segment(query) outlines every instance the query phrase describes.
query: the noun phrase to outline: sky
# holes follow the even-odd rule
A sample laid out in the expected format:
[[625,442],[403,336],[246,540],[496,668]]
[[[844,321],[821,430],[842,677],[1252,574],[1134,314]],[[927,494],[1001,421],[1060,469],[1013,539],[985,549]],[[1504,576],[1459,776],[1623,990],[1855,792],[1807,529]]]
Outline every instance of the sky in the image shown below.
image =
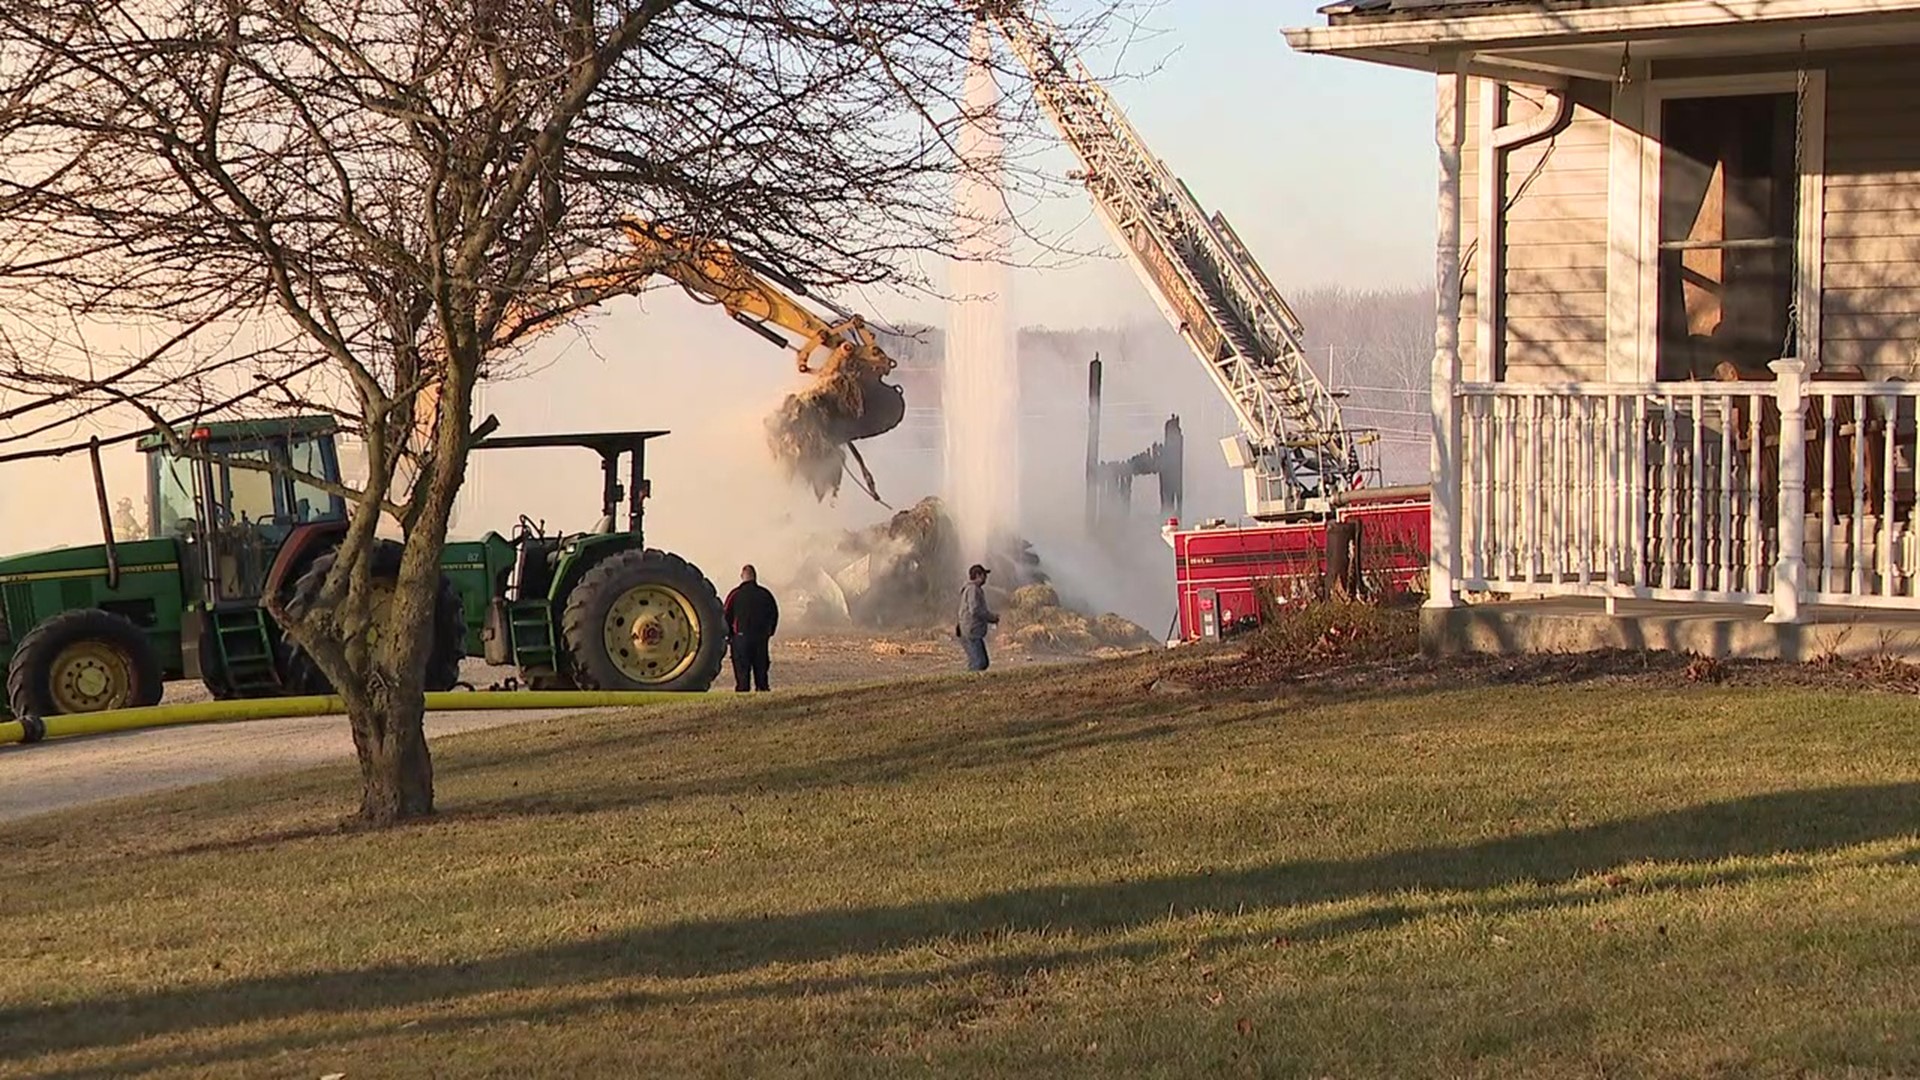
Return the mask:
[[[1142,17],[1146,30],[1127,50],[1089,58],[1095,72],[1120,74],[1106,85],[1137,130],[1209,211],[1222,211],[1282,292],[1332,284],[1355,287],[1412,285],[1431,280],[1437,168],[1432,133],[1432,75],[1294,52],[1285,42],[1281,28],[1324,25],[1316,0],[1263,3],[1240,0],[1168,0]],[[1013,284],[1018,325],[1101,326],[1159,317],[1130,268],[1116,257],[1084,194],[1075,189],[1039,208],[1027,223],[1049,234],[1065,233],[1065,248],[1108,253],[1059,266],[1060,256],[1047,256],[1047,268],[1018,273]],[[894,310],[899,318],[939,319],[937,303],[874,297],[871,303]],[[1075,164],[1063,148],[1034,158],[1032,163],[1062,175]]]

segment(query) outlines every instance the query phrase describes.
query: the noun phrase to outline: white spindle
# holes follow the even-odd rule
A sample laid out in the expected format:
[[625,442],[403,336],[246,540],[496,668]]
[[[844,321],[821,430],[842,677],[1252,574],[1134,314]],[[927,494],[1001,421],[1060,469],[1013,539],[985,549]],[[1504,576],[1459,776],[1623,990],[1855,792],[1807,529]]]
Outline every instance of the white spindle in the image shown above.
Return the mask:
[[1470,580],[1482,577],[1478,550],[1485,527],[1484,516],[1482,475],[1486,458],[1486,445],[1484,437],[1484,412],[1488,399],[1484,396],[1469,396],[1463,404],[1462,415],[1463,459],[1460,470],[1463,480],[1462,504],[1463,510],[1462,575]]
[[1901,399],[1896,396],[1886,399],[1885,419],[1880,422],[1882,453],[1882,481],[1880,493],[1879,518],[1881,525],[1881,535],[1878,547],[1876,595],[1891,596],[1896,595],[1894,553],[1894,520],[1896,515],[1895,466],[1894,445]]
[[1753,593],[1760,593],[1765,587],[1764,531],[1769,525],[1763,521],[1762,480],[1764,456],[1762,414],[1762,400],[1756,395],[1749,395],[1749,457],[1747,463],[1748,511],[1744,557],[1746,590]]
[[1634,560],[1632,582],[1643,589],[1649,585],[1649,548],[1650,534],[1649,463],[1647,450],[1648,416],[1648,396],[1638,395],[1633,399],[1632,430],[1628,440],[1628,448],[1633,467],[1628,491],[1631,503],[1631,550],[1628,555]]
[[1718,588],[1731,592],[1739,586],[1734,559],[1734,501],[1741,496],[1734,488],[1734,425],[1740,424],[1740,413],[1735,413],[1733,394],[1720,394],[1720,490],[1716,502],[1720,503],[1720,546],[1715,559],[1718,570]]
[[1707,464],[1701,459],[1706,437],[1700,421],[1707,415],[1701,396],[1693,393],[1693,455],[1692,468],[1688,473],[1693,480],[1693,492],[1688,501],[1688,522],[1693,535],[1693,558],[1684,583],[1693,588],[1707,588],[1707,522],[1709,518],[1709,509],[1701,483],[1701,473]]
[[1675,564],[1677,560],[1677,511],[1678,493],[1676,489],[1679,414],[1675,397],[1667,396],[1656,401],[1659,417],[1657,430],[1660,438],[1661,450],[1658,479],[1660,504],[1659,516],[1660,583],[1663,588],[1675,587]]
[[1520,433],[1523,447],[1520,463],[1523,480],[1521,494],[1521,544],[1519,574],[1521,580],[1535,580],[1539,554],[1538,517],[1540,486],[1539,469],[1541,461],[1537,426],[1540,398],[1531,396],[1523,399],[1525,405]]
[[1850,440],[1851,516],[1849,535],[1850,592],[1860,596],[1866,592],[1866,550],[1868,511],[1866,497],[1866,458],[1867,398],[1862,394],[1854,394],[1853,399],[1853,432]]
[[1618,507],[1617,478],[1618,463],[1613,430],[1619,399],[1609,396],[1596,400],[1596,482],[1598,490],[1595,505],[1598,515],[1599,542],[1597,571],[1603,584],[1611,584],[1615,576]]
[[1551,401],[1550,439],[1552,451],[1551,510],[1551,580],[1556,586],[1563,584],[1569,563],[1566,531],[1569,497],[1572,491],[1572,478],[1567,467],[1571,449],[1567,444],[1568,437],[1566,413],[1572,399],[1557,397]]
[[1835,487],[1833,475],[1835,451],[1834,443],[1836,420],[1833,396],[1818,396],[1821,408],[1821,418],[1823,467],[1821,474],[1821,524],[1820,535],[1821,561],[1820,592],[1832,592],[1834,566],[1832,541],[1836,516],[1832,497]]
[[1582,533],[1581,584],[1592,584],[1601,561],[1599,550],[1603,539],[1598,509],[1601,498],[1599,475],[1600,452],[1598,447],[1599,429],[1597,401],[1590,398],[1578,402],[1581,431],[1580,443],[1582,496],[1580,524]]
[[1512,525],[1510,498],[1511,494],[1510,475],[1512,464],[1511,430],[1509,416],[1514,403],[1509,398],[1498,401],[1494,419],[1494,437],[1496,441],[1494,486],[1495,490],[1493,503],[1495,514],[1491,539],[1492,564],[1491,576],[1501,579],[1507,578],[1507,555]]

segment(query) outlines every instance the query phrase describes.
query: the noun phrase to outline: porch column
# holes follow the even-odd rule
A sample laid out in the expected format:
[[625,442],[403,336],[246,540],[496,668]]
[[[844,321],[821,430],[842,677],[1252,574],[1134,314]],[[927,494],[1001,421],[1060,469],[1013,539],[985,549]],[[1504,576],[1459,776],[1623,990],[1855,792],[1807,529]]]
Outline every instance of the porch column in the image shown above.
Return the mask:
[[1461,409],[1457,391],[1461,380],[1460,331],[1461,293],[1461,175],[1466,116],[1465,54],[1455,57],[1452,70],[1437,74],[1435,136],[1439,151],[1438,234],[1436,249],[1436,346],[1432,362],[1430,412],[1431,437],[1430,472],[1432,482],[1428,608],[1450,608],[1458,603],[1462,525]]
[[[1772,611],[1766,620],[1771,623],[1801,623],[1800,599],[1804,579],[1806,440],[1803,389],[1803,380],[1807,365],[1803,359],[1786,358],[1768,364],[1776,377],[1774,386],[1780,415],[1777,509],[1777,531],[1779,547],[1773,571]],[[1822,545],[1831,541],[1823,536]]]

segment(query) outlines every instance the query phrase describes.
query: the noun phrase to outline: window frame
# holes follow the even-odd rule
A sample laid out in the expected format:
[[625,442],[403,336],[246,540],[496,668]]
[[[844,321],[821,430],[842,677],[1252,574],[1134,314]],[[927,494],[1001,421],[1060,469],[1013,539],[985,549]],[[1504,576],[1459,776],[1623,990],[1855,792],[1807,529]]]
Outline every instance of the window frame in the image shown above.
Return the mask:
[[[1649,80],[1644,87],[1638,206],[1638,279],[1615,286],[1635,291],[1631,303],[1636,313],[1637,358],[1641,381],[1655,381],[1659,369],[1660,226],[1663,144],[1661,133],[1665,102],[1676,99],[1797,93],[1800,75],[1798,69],[1730,76]],[[1820,369],[1822,272],[1824,226],[1826,72],[1822,69],[1808,69],[1801,141],[1794,248],[1798,282],[1792,300],[1796,313],[1796,350],[1810,373]]]

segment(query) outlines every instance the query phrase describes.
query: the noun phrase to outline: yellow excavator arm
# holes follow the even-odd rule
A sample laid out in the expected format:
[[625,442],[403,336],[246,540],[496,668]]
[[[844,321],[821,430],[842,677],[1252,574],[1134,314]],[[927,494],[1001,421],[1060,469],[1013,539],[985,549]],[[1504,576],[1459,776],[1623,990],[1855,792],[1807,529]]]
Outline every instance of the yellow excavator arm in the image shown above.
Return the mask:
[[[510,311],[499,337],[507,342],[535,334],[584,308],[618,296],[638,293],[658,276],[674,281],[697,300],[719,304],[734,319],[771,342],[793,350],[798,371],[813,377],[806,387],[789,395],[767,425],[772,451],[794,477],[806,481],[822,499],[838,490],[850,454],[859,470],[861,487],[878,501],[873,478],[853,443],[894,429],[906,415],[902,389],[883,380],[896,366],[864,318],[818,298],[809,298],[835,315],[830,322],[796,299],[806,288],[765,267],[757,267],[716,241],[681,238],[660,226],[634,220],[625,226],[632,253],[586,273],[562,279],[546,292],[549,302],[527,304]],[[422,436],[432,430],[437,385],[427,393],[426,407],[416,410]],[[780,334],[782,330],[800,339],[797,343]]]

